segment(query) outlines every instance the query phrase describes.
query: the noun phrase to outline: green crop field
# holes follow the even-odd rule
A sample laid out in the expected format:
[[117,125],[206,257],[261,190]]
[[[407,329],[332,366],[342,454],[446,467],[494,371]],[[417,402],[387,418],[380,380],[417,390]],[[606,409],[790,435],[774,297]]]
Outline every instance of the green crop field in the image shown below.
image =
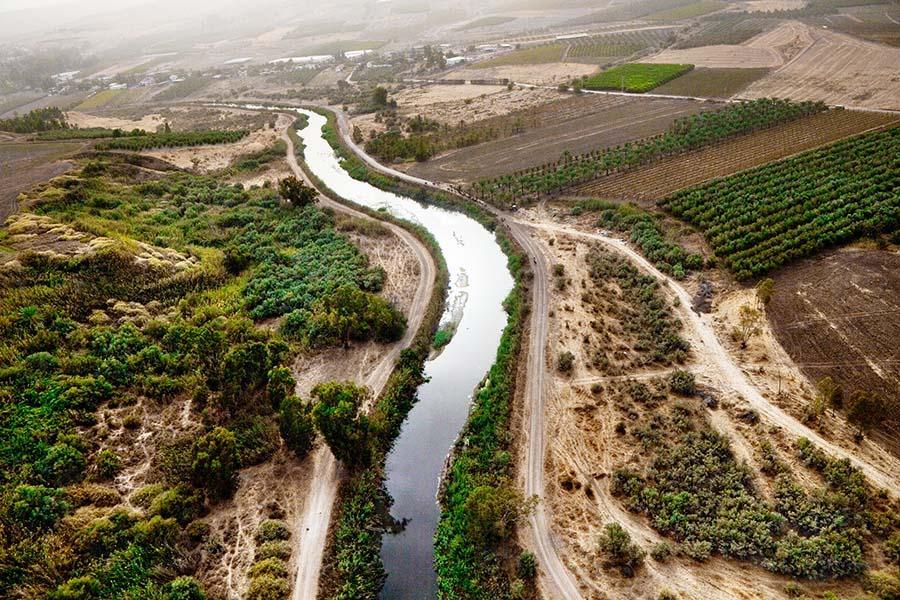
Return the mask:
[[77,110],[84,110],[104,107],[115,100],[127,90],[122,89],[116,90],[103,90],[96,93],[83,101],[74,108]]
[[632,63],[617,66],[587,78],[583,84],[584,89],[593,90],[623,90],[628,92],[643,93],[651,90],[688,72],[693,69],[693,65],[685,64],[654,64]]
[[897,230],[900,224],[900,128],[864,135],[674,194],[662,203],[675,215],[695,225],[707,238],[716,254],[742,279],[758,276],[798,258],[807,256],[832,245],[848,242],[861,236]]

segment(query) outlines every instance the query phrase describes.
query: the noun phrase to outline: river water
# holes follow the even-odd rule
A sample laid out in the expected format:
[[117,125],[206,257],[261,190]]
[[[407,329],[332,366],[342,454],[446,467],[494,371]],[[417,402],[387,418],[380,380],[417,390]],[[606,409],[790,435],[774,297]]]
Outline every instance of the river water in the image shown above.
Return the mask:
[[395,502],[391,512],[395,518],[409,520],[402,533],[385,535],[381,554],[388,576],[382,597],[389,600],[432,598],[436,596],[436,578],[433,567],[433,537],[439,514],[436,498],[439,477],[446,457],[467,417],[473,391],[493,362],[507,316],[501,304],[514,285],[504,255],[491,232],[472,219],[460,213],[422,204],[403,196],[384,191],[352,178],[341,168],[338,157],[321,135],[326,118],[314,112],[301,111],[309,117],[309,124],[298,133],[305,145],[305,161],[312,172],[340,197],[374,209],[385,209],[396,216],[422,225],[434,236],[442,251],[451,277],[444,320],[458,322],[456,333],[440,355],[426,363],[425,372],[429,380],[418,389],[418,401],[411,411],[386,463],[386,487]]

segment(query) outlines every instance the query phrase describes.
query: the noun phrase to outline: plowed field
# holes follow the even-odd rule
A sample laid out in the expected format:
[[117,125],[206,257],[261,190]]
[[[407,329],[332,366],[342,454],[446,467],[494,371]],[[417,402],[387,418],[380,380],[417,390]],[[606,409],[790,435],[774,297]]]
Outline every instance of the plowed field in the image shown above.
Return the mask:
[[774,161],[872,129],[900,121],[898,116],[880,113],[868,113],[845,110],[833,110],[800,119],[789,124],[735,139],[691,153],[666,158],[645,167],[597,179],[576,188],[573,195],[651,202],[665,197],[678,190]]
[[780,342],[813,383],[828,375],[843,386],[845,399],[858,390],[880,393],[893,407],[881,430],[872,435],[896,453],[900,452],[900,315],[900,255],[891,252],[854,249],[844,249],[816,258],[804,260],[776,275],[776,290],[767,312]]
[[539,108],[506,115],[506,119],[519,119],[525,130],[520,134],[474,146],[450,151],[428,161],[411,165],[408,172],[418,177],[454,183],[471,182],[483,177],[490,177],[541,164],[557,159],[566,151],[577,154],[601,148],[612,147],[627,141],[655,135],[664,131],[677,118],[717,106],[688,100],[672,100],[584,94],[549,103]]

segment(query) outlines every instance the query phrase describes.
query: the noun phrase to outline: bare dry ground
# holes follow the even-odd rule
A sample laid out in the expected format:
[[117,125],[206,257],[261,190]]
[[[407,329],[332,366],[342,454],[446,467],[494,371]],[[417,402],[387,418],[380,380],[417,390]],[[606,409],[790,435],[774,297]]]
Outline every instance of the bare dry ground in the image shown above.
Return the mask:
[[480,68],[464,68],[452,71],[446,78],[471,80],[486,79],[508,79],[517,83],[524,83],[542,85],[554,85],[587,75],[591,74],[597,71],[596,65],[585,64],[570,62],[555,62],[557,63],[509,65]]
[[741,96],[749,98],[778,97],[800,100],[813,99],[839,105],[900,110],[900,77],[897,67],[900,62],[900,49],[865,41],[843,34],[821,29],[809,29],[813,43],[780,68],[750,86]]
[[575,154],[612,146],[628,141],[657,134],[668,128],[675,119],[704,110],[713,106],[689,100],[676,100],[584,94],[565,98],[544,105],[532,111],[524,111],[511,114],[510,118],[520,117],[525,128],[523,133],[470,147],[449,151],[425,162],[412,164],[408,170],[410,174],[428,179],[455,183],[470,182],[483,177],[498,175],[556,160],[566,151]]
[[803,51],[813,43],[809,28],[801,23],[791,21],[780,25],[772,30],[761,34],[740,45],[718,45],[684,49],[670,49],[641,60],[641,62],[658,63],[692,64],[697,67],[716,68],[771,68],[780,67]]
[[803,118],[782,126],[739,137],[698,151],[662,159],[647,166],[597,179],[574,188],[572,195],[651,202],[663,198],[680,189],[692,186],[717,177],[722,177],[849,137],[871,129],[898,123],[900,118],[896,115],[845,110],[833,110]]
[[768,310],[777,338],[812,382],[829,375],[844,388],[846,398],[855,391],[869,391],[882,395],[892,407],[881,431],[872,435],[896,454],[900,453],[900,305],[900,253],[852,248],[846,248],[800,262],[776,275],[776,291]]
[[145,152],[146,155],[161,159],[184,169],[192,169],[199,172],[207,172],[216,171],[227,167],[238,157],[245,154],[261,151],[271,147],[274,143],[280,139],[282,132],[294,121],[287,115],[279,115],[274,129],[267,126],[252,132],[241,140],[232,144],[211,145],[182,148],[169,148]]
[[68,111],[66,114],[66,121],[71,126],[81,128],[105,128],[114,129],[118,128],[128,131],[135,129],[139,129],[150,132],[155,132],[157,128],[163,125],[164,121],[161,115],[155,113],[146,115],[138,120],[125,119],[114,117],[99,116],[77,111]]
[[[702,565],[678,554],[663,562],[648,557],[633,579],[622,577],[614,570],[602,569],[596,541],[603,525],[617,521],[646,552],[664,539],[645,517],[629,512],[612,493],[610,477],[614,469],[626,466],[638,472],[648,466],[651,457],[632,432],[653,430],[653,423],[670,414],[688,415],[697,428],[712,428],[729,439],[735,458],[750,467],[759,494],[771,498],[771,481],[760,474],[760,440],[769,439],[780,459],[790,465],[798,480],[815,484],[818,476],[797,462],[789,438],[780,430],[767,424],[752,424],[741,419],[743,401],[738,392],[722,387],[714,367],[705,363],[702,351],[689,357],[687,366],[719,401],[719,408],[710,409],[697,402],[688,403],[669,394],[663,381],[673,367],[660,365],[639,365],[640,357],[623,331],[627,304],[613,287],[608,289],[599,305],[586,299],[597,293],[584,260],[594,245],[557,232],[540,234],[553,263],[563,265],[565,287],[555,286],[551,298],[551,333],[548,341],[554,361],[558,351],[570,350],[576,357],[572,373],[554,375],[547,403],[548,483],[544,500],[552,517],[552,525],[562,559],[574,574],[585,598],[655,599],[666,588],[684,598],[731,599],[787,598],[786,579],[749,564],[715,557]],[[860,592],[856,583],[804,584],[813,598],[828,590],[850,597]],[[592,365],[591,354],[598,333],[609,338],[599,346],[611,361],[611,368],[598,369]],[[799,402],[805,393],[803,376],[795,371],[784,386],[784,398],[798,393]],[[764,342],[774,338],[759,335],[751,351],[758,360],[766,360]],[[635,401],[632,386],[645,386],[653,400]],[[746,300],[746,293],[732,297],[737,303]],[[723,326],[729,319],[721,315]]]

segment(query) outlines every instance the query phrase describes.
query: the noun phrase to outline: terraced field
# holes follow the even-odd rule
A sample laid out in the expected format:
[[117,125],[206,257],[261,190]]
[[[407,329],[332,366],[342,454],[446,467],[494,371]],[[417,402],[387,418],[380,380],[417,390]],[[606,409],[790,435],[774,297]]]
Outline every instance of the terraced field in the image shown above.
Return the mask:
[[[566,151],[575,154],[614,146],[627,141],[657,134],[667,129],[677,118],[709,109],[715,106],[692,101],[626,97],[587,94],[570,97],[543,105],[537,108],[510,114],[500,118],[510,122],[518,120],[523,128],[522,133],[475,146],[447,152],[428,161],[411,165],[408,170],[410,174],[434,180],[457,183],[468,183],[478,179],[536,166],[560,156]],[[484,126],[500,127],[496,120],[483,121]]]
[[667,196],[681,189],[751,168],[854,135],[870,129],[900,123],[900,117],[894,115],[843,110],[834,110],[799,119],[786,125],[738,138],[688,154],[666,158],[645,167],[600,178],[576,188],[574,194],[578,196],[612,199],[626,199],[648,203]]

